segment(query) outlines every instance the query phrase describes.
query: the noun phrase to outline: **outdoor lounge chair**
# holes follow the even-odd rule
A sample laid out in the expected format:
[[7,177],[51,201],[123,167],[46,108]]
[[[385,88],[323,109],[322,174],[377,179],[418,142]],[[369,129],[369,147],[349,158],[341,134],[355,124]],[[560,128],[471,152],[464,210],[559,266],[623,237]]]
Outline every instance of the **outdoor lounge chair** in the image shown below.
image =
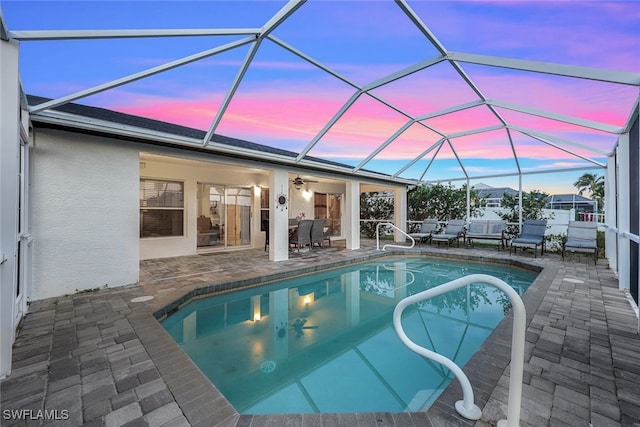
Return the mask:
[[457,247],[459,247],[460,238],[464,241],[465,229],[465,220],[449,220],[444,229],[441,233],[436,233],[432,234],[431,239],[432,244],[435,240],[439,245],[441,241],[442,242],[447,242],[447,246],[450,246],[450,243],[455,240],[457,244]]
[[429,241],[430,244],[432,234],[437,230],[438,224],[438,219],[424,219],[421,225],[420,231],[415,233],[409,233],[409,236],[420,242],[424,242]]
[[297,248],[299,253],[300,247],[307,245],[311,248],[311,228],[314,220],[301,220],[289,238],[289,244]]
[[537,257],[537,249],[539,245],[541,248],[541,255],[544,255],[545,241],[545,234],[547,222],[546,220],[525,220],[522,227],[520,235],[511,241],[511,249],[516,253],[518,246],[523,250],[526,248],[534,247],[534,257]]
[[566,251],[579,252],[594,253],[594,263],[597,263],[598,254],[597,237],[597,223],[589,221],[570,221],[568,227],[566,239],[563,241],[562,252],[562,259],[564,260]]

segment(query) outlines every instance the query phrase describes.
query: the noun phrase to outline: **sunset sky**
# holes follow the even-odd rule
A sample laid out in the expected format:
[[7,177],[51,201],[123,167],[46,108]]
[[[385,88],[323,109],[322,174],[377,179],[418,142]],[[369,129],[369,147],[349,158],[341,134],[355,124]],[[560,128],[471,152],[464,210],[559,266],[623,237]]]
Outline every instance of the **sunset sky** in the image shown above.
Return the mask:
[[[309,0],[271,33],[274,37],[343,77],[339,79],[287,50],[271,39],[264,40],[214,132],[298,152],[302,151],[355,93],[354,86],[363,87],[405,68],[437,57],[439,53],[395,2],[389,1],[337,1]],[[409,6],[448,51],[640,73],[640,3],[633,1],[554,1],[518,2],[408,1]],[[451,137],[450,142],[434,149],[399,175],[403,177],[428,180],[451,179],[464,176],[456,154],[468,175],[475,177],[517,172],[513,150],[523,171],[592,167],[587,158],[604,164],[618,136],[499,107],[495,108],[510,125],[535,130],[541,135],[552,137],[554,143],[581,156],[575,157],[516,130],[511,132],[515,148],[511,150],[505,129],[460,137],[456,134],[501,124],[484,105],[414,123],[363,168],[394,174],[442,138],[429,128]],[[275,1],[58,1],[0,0],[4,21],[10,31],[76,29],[260,28],[287,3]],[[224,36],[21,42],[20,74],[27,94],[58,98],[203,51],[245,39],[247,35]],[[359,97],[308,153],[312,155],[356,166],[408,122],[407,116],[418,117],[480,99],[449,63],[444,61],[377,88]],[[245,44],[207,58],[76,101],[82,103],[208,130],[252,45]],[[623,128],[639,95],[638,86],[621,85],[462,63],[461,67],[486,99]],[[537,189],[552,193],[576,193],[572,183],[587,170],[553,174],[526,175],[523,179],[525,190]],[[471,181],[517,188],[517,177]]]

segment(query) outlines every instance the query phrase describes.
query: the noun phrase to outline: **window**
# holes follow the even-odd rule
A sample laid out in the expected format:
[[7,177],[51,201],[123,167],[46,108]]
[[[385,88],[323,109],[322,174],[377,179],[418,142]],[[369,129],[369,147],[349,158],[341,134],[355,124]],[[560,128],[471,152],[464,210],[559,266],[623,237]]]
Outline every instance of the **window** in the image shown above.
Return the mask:
[[184,186],[183,182],[149,179],[140,179],[140,237],[151,237],[184,236]]

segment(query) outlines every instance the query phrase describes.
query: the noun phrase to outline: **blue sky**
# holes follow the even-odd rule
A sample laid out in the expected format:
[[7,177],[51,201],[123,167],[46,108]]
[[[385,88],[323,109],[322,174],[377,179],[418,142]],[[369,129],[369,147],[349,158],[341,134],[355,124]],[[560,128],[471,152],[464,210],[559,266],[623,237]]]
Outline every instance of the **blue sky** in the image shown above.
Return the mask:
[[[338,1],[309,0],[275,30],[272,35],[339,74],[349,83],[330,75],[269,40],[263,41],[215,132],[298,152],[306,147],[355,92],[351,84],[361,87],[406,67],[434,57],[439,53],[393,1]],[[633,1],[556,1],[516,2],[408,1],[410,7],[448,51],[497,56],[640,73],[640,3]],[[59,1],[0,0],[4,19],[9,30],[219,28],[260,28],[287,3],[280,1]],[[557,144],[580,154],[579,158],[518,132],[513,132],[514,151],[504,130],[453,138],[439,150],[434,150],[399,176],[432,180],[454,178],[462,174],[456,155],[469,175],[477,176],[516,172],[515,149],[521,169],[532,171],[593,166],[585,158],[604,163],[617,135],[589,130],[553,120],[531,117],[511,110],[499,109],[500,115],[513,125],[536,129],[561,141]],[[28,41],[21,42],[21,76],[26,93],[57,98],[246,37],[230,36],[108,40]],[[446,61],[383,86],[361,96],[308,153],[356,166],[407,122],[407,116],[381,103],[380,99],[415,117],[479,99]],[[209,58],[76,101],[208,130],[248,52],[248,44]],[[566,78],[464,63],[461,67],[488,99],[622,127],[638,95],[638,87]],[[422,121],[410,127],[363,167],[393,174],[440,139],[433,129],[449,136],[500,123],[485,106]],[[524,176],[525,190],[537,189],[552,193],[576,191],[572,184],[585,170],[557,174]],[[496,185],[517,186],[517,177],[501,180],[471,180]]]

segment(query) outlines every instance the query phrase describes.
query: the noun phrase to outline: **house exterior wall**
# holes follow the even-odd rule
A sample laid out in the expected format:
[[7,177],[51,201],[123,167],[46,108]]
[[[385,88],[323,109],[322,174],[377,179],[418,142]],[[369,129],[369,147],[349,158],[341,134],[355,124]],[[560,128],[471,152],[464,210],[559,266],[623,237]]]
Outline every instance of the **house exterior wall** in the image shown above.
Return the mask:
[[20,120],[18,58],[18,44],[14,42],[7,42],[0,39],[0,325],[0,378],[10,374],[11,368],[11,356],[15,330],[19,319],[16,319],[17,268],[19,268],[17,256],[18,252],[18,219],[19,197],[18,193],[20,164],[19,152],[20,148],[20,138],[18,125]]
[[139,160],[138,149],[125,142],[74,133],[38,128],[35,132],[34,162],[32,187],[33,195],[33,224],[34,246],[32,300],[36,300],[104,286],[115,287],[137,282],[139,266],[138,199]]

